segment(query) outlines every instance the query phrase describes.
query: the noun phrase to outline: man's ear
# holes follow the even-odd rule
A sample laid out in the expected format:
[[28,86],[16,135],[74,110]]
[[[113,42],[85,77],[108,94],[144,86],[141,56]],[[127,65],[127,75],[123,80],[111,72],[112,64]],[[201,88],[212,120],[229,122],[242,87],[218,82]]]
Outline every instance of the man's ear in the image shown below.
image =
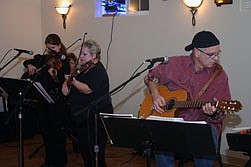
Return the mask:
[[193,50],[193,54],[194,54],[196,58],[198,58],[200,54],[200,51],[198,49],[194,48]]

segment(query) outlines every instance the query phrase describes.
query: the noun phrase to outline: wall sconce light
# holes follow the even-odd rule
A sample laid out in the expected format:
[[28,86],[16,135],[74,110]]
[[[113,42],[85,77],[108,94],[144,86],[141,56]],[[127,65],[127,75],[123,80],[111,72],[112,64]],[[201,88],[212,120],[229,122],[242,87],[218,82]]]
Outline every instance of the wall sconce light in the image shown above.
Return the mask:
[[66,21],[67,15],[69,12],[71,5],[67,6],[65,6],[55,7],[57,12],[57,13],[62,15],[63,23],[63,28],[66,29]]
[[183,0],[184,4],[188,7],[190,8],[190,12],[192,13],[192,24],[194,27],[196,23],[195,19],[195,15],[199,6],[201,5],[203,0]]
[[215,0],[215,3],[217,7],[218,7],[225,4],[231,4],[234,2],[231,0]]

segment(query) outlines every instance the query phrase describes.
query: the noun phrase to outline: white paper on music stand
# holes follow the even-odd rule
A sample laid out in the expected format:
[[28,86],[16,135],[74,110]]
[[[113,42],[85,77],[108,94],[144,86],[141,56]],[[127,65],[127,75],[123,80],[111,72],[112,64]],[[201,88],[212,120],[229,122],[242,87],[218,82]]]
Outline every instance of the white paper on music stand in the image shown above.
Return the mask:
[[203,121],[183,121],[183,123],[188,123],[201,124],[207,124],[207,122]]
[[116,114],[104,113],[100,113],[100,116],[106,118],[112,117],[113,118],[136,118],[132,115],[134,114]]
[[33,82],[34,87],[38,90],[49,103],[55,103],[53,99],[51,97],[46,91],[41,84],[42,83],[37,82]]
[[182,118],[174,117],[175,118],[171,117],[167,117],[153,116],[152,115],[150,116],[146,119],[151,120],[166,121],[175,122],[188,123],[203,124],[208,124],[204,121],[186,121]]
[[246,130],[250,130],[251,128],[251,127],[235,127],[237,128],[232,128],[233,131],[237,131]]
[[152,120],[167,121],[178,122],[182,122],[185,120],[182,118],[176,118],[170,117],[166,117],[154,116],[152,115],[148,117],[145,119]]

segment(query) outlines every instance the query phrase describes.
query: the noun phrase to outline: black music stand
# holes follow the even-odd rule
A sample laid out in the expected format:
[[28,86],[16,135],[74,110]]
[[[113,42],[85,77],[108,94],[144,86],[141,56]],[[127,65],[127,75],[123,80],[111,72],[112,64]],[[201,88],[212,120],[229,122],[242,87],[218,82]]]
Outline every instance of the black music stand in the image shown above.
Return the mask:
[[227,133],[226,136],[228,145],[230,150],[235,151],[245,152],[244,153],[244,155],[249,156],[249,160],[248,161],[245,165],[244,167],[251,167],[251,142],[250,144],[251,138],[251,134],[250,132],[242,134],[238,132],[239,133]]
[[19,148],[19,155],[20,155],[19,159],[20,163],[19,166],[24,166],[23,144],[23,140],[22,117],[23,105],[24,103],[35,102],[46,99],[49,103],[53,103],[54,102],[48,94],[44,89],[40,83],[36,82],[32,82],[27,80],[19,79],[8,78],[0,77],[0,86],[8,95],[9,96],[14,98],[17,102],[14,109],[7,120],[6,119],[5,124],[8,124],[11,118],[14,114],[18,112],[18,117],[19,123],[18,121],[19,129],[18,133],[19,139],[19,144],[18,142]]
[[[210,125],[206,124],[185,123],[177,122],[165,121],[149,120],[133,118],[115,118],[106,116],[102,118],[106,130],[110,139],[112,145],[119,147],[136,148],[144,149],[147,154],[147,167],[150,167],[151,163],[151,151],[160,151],[180,153],[189,153],[194,155],[209,156],[216,156],[216,152],[214,144]],[[198,143],[200,144],[198,147]]]

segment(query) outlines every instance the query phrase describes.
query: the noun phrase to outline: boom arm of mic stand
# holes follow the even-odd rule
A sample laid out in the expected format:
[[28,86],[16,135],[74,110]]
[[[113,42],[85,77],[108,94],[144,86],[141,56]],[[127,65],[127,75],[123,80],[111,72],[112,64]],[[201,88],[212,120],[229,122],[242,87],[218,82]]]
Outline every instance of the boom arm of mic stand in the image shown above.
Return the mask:
[[81,40],[80,38],[78,39],[71,44],[71,45],[66,48],[67,51],[69,48],[70,48],[76,43]]
[[0,72],[1,71],[9,64],[13,61],[19,56],[21,55],[21,52],[18,52],[16,56],[14,57],[9,61],[2,67],[0,68]]
[[138,77],[144,72],[147,70],[152,68],[153,67],[153,63],[152,62],[149,66],[148,64],[148,67],[141,71],[137,73],[133,76],[131,77],[126,81],[117,87],[113,89],[113,90],[109,92],[110,95],[115,92],[121,88],[125,86],[130,82],[137,77]]

